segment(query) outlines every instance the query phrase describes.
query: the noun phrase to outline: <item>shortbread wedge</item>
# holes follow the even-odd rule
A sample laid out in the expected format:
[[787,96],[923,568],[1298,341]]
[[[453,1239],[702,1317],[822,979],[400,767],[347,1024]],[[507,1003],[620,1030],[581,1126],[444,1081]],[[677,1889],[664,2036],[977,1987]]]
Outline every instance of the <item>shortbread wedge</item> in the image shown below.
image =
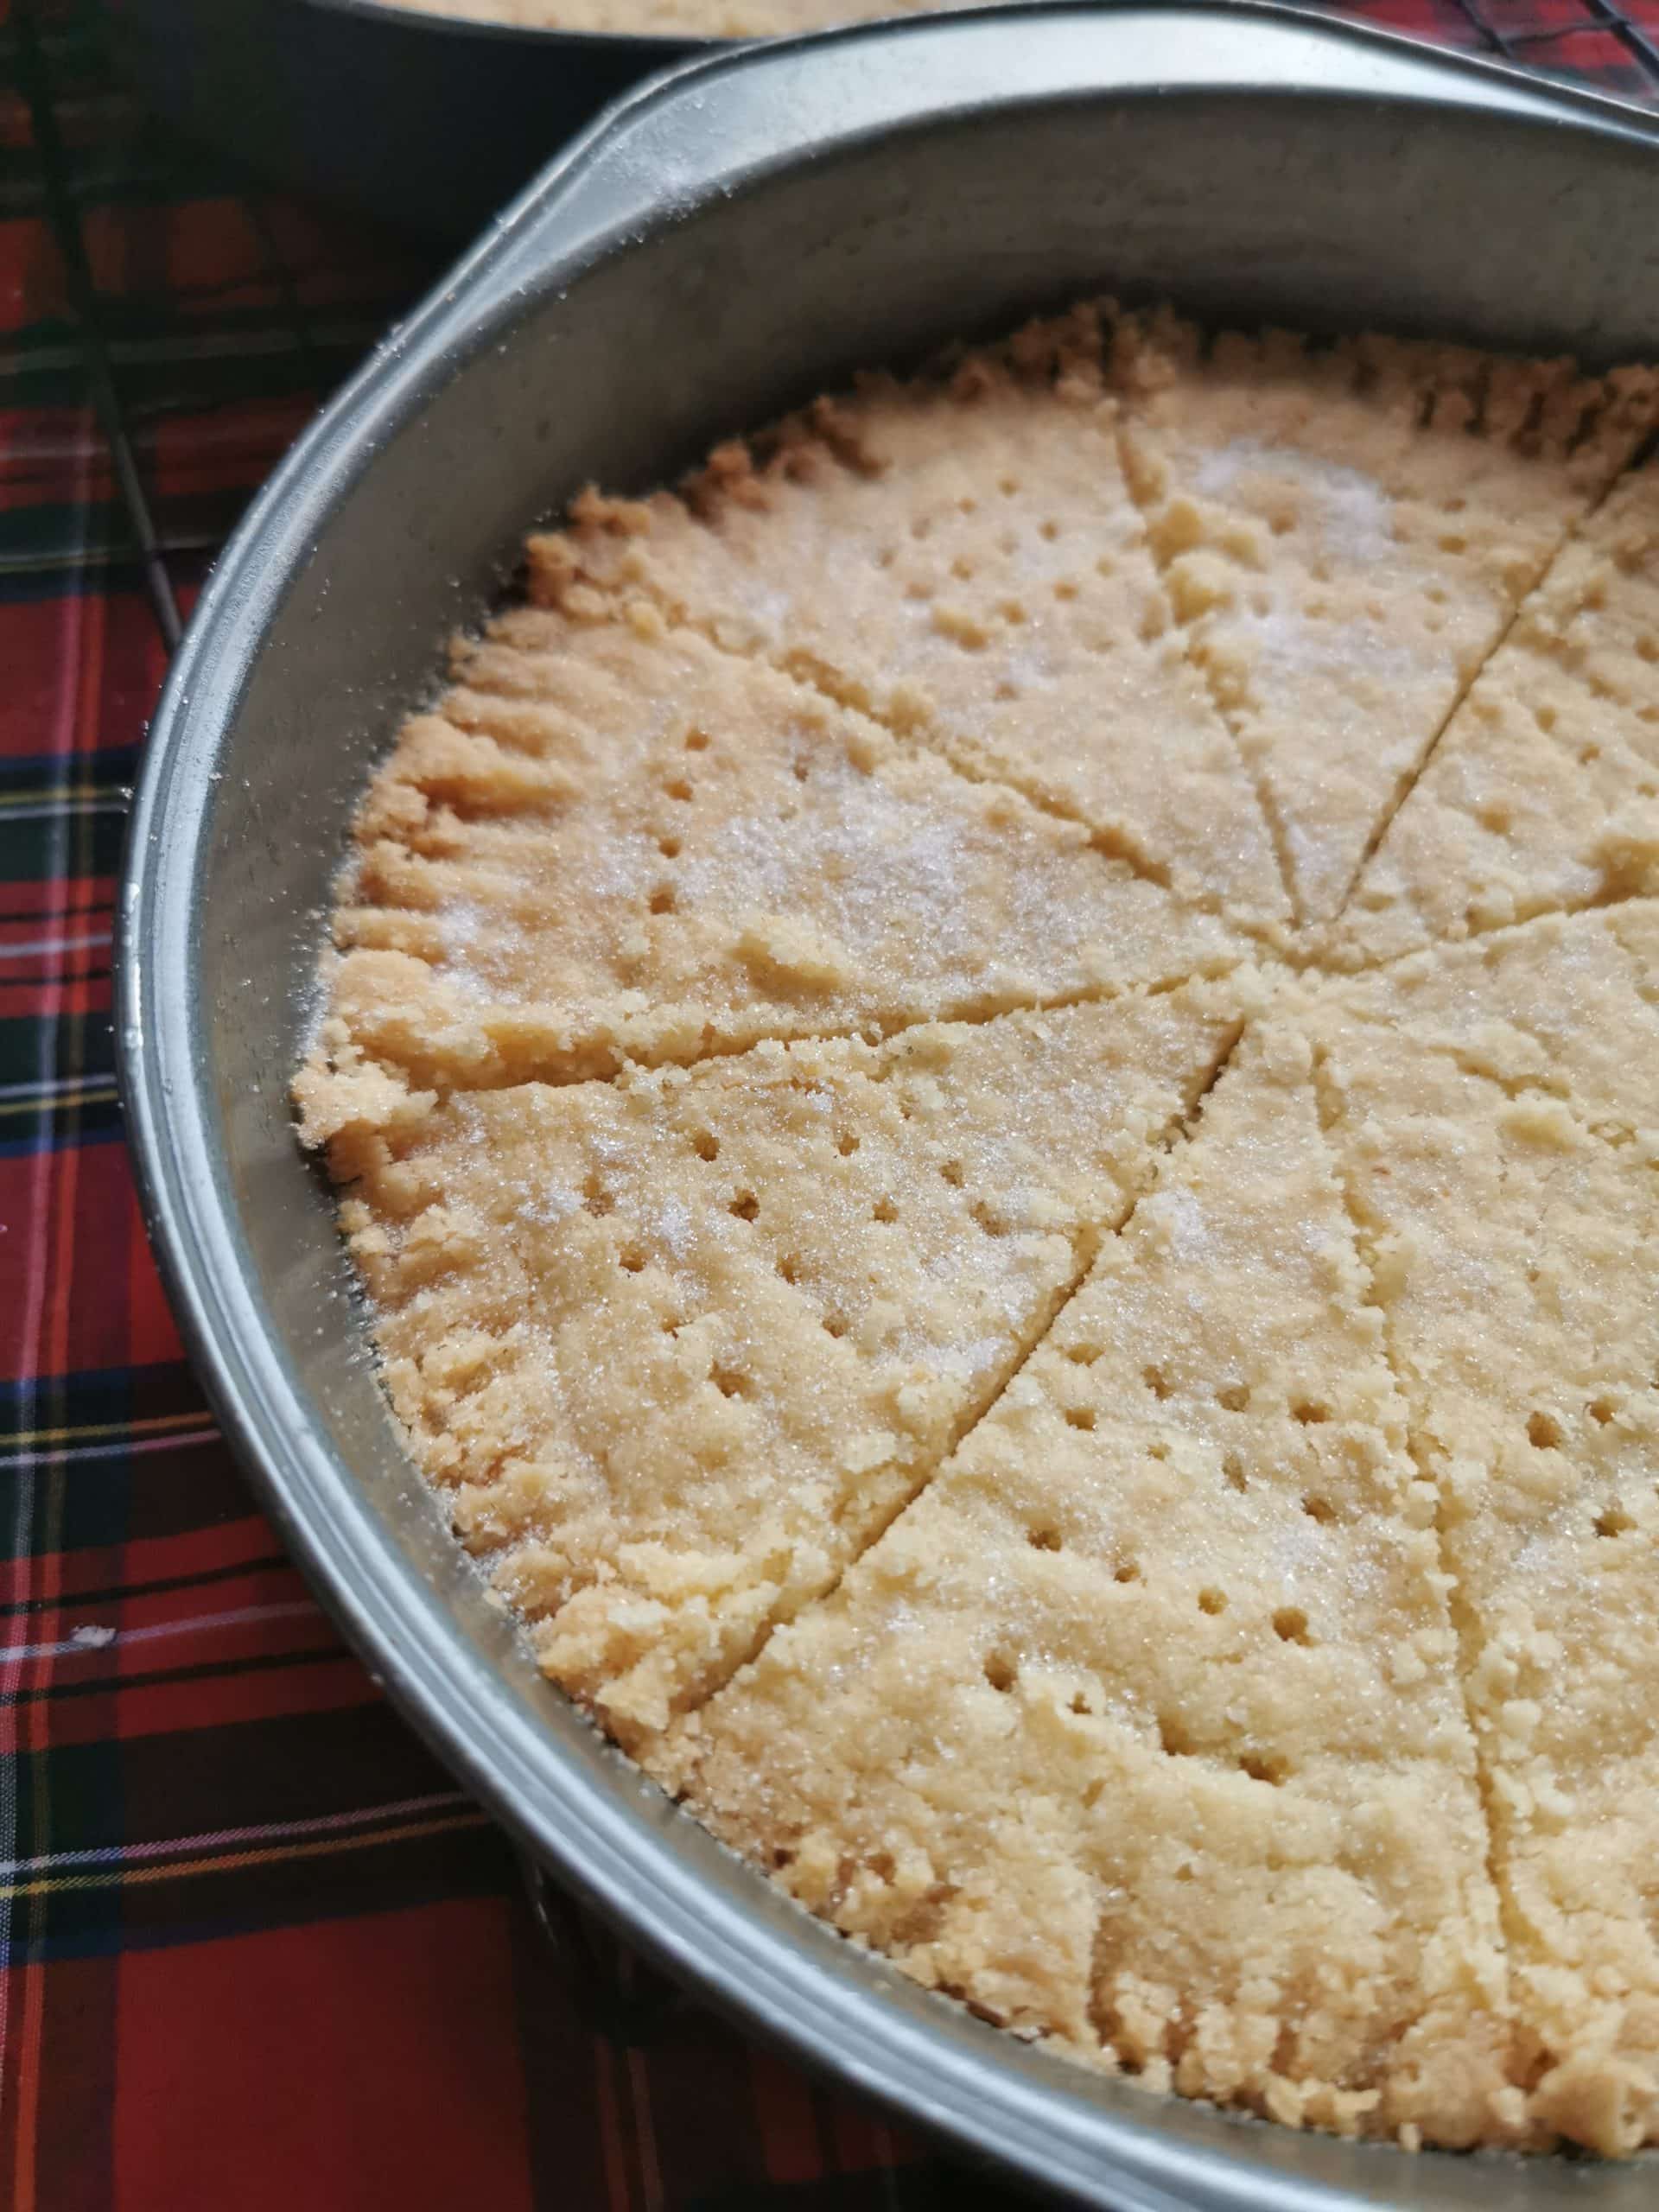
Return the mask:
[[1288,913],[1270,836],[1236,745],[1185,650],[1119,462],[1116,398],[1106,381],[1098,318],[1083,310],[1061,322],[1033,326],[1001,350],[974,353],[951,376],[863,378],[851,394],[820,403],[756,441],[723,446],[684,491],[638,501],[584,498],[566,531],[531,541],[531,591],[541,600],[580,609],[636,595],[738,652],[785,666],[976,773],[1014,785],[1044,806],[1071,815],[1185,898],[1265,929]]
[[1220,336],[1207,350],[1190,326],[1154,317],[1121,340],[1120,353],[1140,391],[1122,413],[1131,480],[1146,507],[1170,594],[1214,693],[1236,732],[1278,830],[1299,922],[1314,925],[1332,918],[1455,705],[1573,527],[1601,496],[1654,421],[1659,384],[1645,369],[1591,380],[1564,362],[1530,362],[1370,337],[1318,349],[1287,334]]
[[1248,941],[1134,867],[1081,825],[1040,811],[1008,787],[974,780],[768,667],[733,658],[648,612],[594,625],[520,608],[457,652],[459,683],[404,729],[359,811],[354,859],[333,921],[339,950],[315,1068],[323,1077],[365,1063],[395,1069],[416,1085],[468,1089],[613,1074],[626,1063],[686,1062],[759,1041],[838,1032],[881,1035],[920,1020],[973,1018],[1222,970],[1248,957]]
[[823,1590],[915,1491],[1042,1334],[1238,1033],[1238,1014],[1218,987],[907,1033],[887,1046],[798,1045],[607,1084],[516,1086],[449,1098],[348,1088],[331,1153],[391,1395],[423,1469],[448,1491],[456,1524],[535,1627],[542,1663],[630,1745],[642,1745],[746,1660],[772,1624]]
[[[1434,1485],[1490,1820],[1526,2078],[1537,2124],[1609,2154],[1631,2152],[1659,2131],[1659,1925],[1652,1872],[1659,1836],[1659,1303],[1653,1295],[1653,1255],[1659,1247],[1659,1133],[1650,1110],[1632,1128],[1623,1109],[1599,1128],[1581,1066],[1605,1064],[1599,1039],[1575,1052],[1570,1025],[1554,1054],[1569,1095],[1503,1083],[1446,1047],[1440,1025],[1354,1020],[1327,1005],[1314,1024],[1333,1135],[1368,1243],[1421,1465]],[[1630,1091],[1659,1096],[1659,1054],[1650,1023],[1624,1034]],[[1554,1004],[1572,1005],[1573,941],[1601,919],[1569,921],[1555,938]],[[1599,1021],[1605,1001],[1593,988],[1580,1002],[1586,1027]],[[1649,990],[1659,978],[1648,947],[1641,965]]]
[[1624,480],[1565,548],[1458,710],[1360,879],[1346,912],[1332,931],[1329,957],[1338,965],[1363,965],[1513,924],[1547,910],[1571,911],[1659,891],[1659,467],[1649,465]]

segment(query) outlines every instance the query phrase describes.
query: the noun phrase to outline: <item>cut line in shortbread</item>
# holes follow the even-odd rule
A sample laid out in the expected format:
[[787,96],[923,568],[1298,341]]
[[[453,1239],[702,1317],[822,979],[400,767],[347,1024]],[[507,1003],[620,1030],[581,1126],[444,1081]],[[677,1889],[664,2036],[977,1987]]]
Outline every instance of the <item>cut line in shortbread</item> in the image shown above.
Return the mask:
[[1348,911],[1332,934],[1332,957],[1344,964],[1386,959],[1433,943],[1497,929],[1548,910],[1571,911],[1659,890],[1659,466],[1649,465],[1628,477],[1567,545],[1451,721],[1433,756],[1362,874]]
[[1298,920],[1313,925],[1331,919],[1452,709],[1573,525],[1601,496],[1653,423],[1656,385],[1648,371],[1586,380],[1567,362],[1510,362],[1447,346],[1363,338],[1319,349],[1289,334],[1221,338],[1205,350],[1192,327],[1154,316],[1119,341],[1138,394],[1122,418],[1130,480],[1147,508],[1166,587],[1215,696],[1233,724],[1280,830]]
[[[1588,916],[1528,933],[1527,972],[1495,979],[1490,1052],[1501,1059],[1514,995],[1556,1030],[1552,1062],[1564,1092],[1506,1084],[1464,1044],[1449,1051],[1446,1019],[1467,1023],[1467,999],[1427,977],[1388,1025],[1350,1016],[1338,993],[1312,1022],[1332,1110],[1332,1136],[1366,1236],[1419,1459],[1434,1488],[1493,1839],[1524,2075],[1536,2124],[1611,2154],[1636,2150],[1659,2126],[1659,1968],[1652,1878],[1659,1779],[1659,1315],[1650,1276],[1659,1225],[1659,1033],[1652,1019],[1656,941],[1650,920],[1638,947],[1640,990],[1618,976],[1611,917]],[[1617,1056],[1599,1024],[1624,994],[1645,1016],[1621,1029]]]

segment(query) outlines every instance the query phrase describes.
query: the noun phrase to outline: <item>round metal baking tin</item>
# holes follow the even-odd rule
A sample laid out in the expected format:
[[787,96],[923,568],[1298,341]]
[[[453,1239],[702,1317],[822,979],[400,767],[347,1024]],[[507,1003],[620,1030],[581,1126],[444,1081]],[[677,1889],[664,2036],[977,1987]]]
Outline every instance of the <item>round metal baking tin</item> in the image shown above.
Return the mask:
[[1652,2166],[1421,2155],[1277,2129],[1099,2076],[987,2027],[812,1921],[677,1810],[538,1676],[402,1450],[369,1362],[327,1193],[294,1143],[288,1100],[328,889],[353,799],[405,708],[435,683],[445,635],[486,607],[524,530],[588,478],[640,487],[856,363],[902,357],[1107,284],[1211,314],[1333,327],[1370,323],[1611,359],[1659,353],[1659,142],[1644,119],[1610,104],[1271,7],[1028,7],[879,26],[746,50],[692,67],[630,98],[531,188],[315,423],[257,502],[214,571],[157,711],[135,805],[121,908],[119,1018],[124,1094],[147,1216],[187,1338],[225,1428],[327,1606],[410,1720],[524,1847],[676,1972],[805,2059],[1024,2176],[1124,2212],[1392,2205],[1630,2212],[1651,2203]]

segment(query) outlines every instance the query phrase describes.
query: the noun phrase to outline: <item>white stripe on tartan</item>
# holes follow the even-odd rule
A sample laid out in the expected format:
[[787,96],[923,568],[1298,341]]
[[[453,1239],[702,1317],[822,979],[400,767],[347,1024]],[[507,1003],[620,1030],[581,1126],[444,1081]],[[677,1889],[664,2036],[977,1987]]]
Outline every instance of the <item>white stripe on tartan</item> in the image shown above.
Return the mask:
[[122,1457],[165,1450],[179,1450],[220,1440],[220,1433],[215,1426],[177,1433],[90,1445],[59,1445],[0,1455],[0,1472],[63,1464],[67,1461]]
[[337,1832],[372,1822],[465,1805],[469,1802],[462,1792],[452,1789],[331,1815],[249,1825],[162,1840],[45,1853],[0,1862],[0,1878],[79,1866],[141,1863],[173,1855],[241,1845],[256,1846],[276,1840]]
[[54,956],[105,948],[111,943],[111,932],[107,929],[85,937],[47,938],[0,944],[0,960],[43,955]]
[[113,1079],[107,1074],[85,1074],[0,1084],[0,1103],[13,1102],[39,1103],[95,1096],[110,1089]]
[[130,1629],[118,1629],[98,1624],[86,1624],[62,1639],[38,1644],[0,1644],[0,1658],[16,1663],[47,1658],[80,1656],[216,1630],[300,1617],[321,1618],[321,1609],[310,1599],[259,1606],[253,1605]]

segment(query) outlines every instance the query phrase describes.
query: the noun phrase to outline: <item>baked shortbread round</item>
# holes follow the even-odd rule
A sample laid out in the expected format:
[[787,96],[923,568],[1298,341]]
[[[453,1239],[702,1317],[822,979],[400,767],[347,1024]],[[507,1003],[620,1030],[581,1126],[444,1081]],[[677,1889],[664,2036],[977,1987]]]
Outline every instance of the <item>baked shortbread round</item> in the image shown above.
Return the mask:
[[1659,2129],[1659,470],[1643,464],[1659,381],[1402,341],[1224,335],[1090,305],[912,378],[867,377],[643,501],[588,493],[530,548],[519,601],[454,648],[448,688],[406,723],[360,805],[323,968],[324,1013],[295,1089],[305,1141],[327,1148],[387,1389],[411,1451],[553,1678],[705,1822],[816,1914],[1018,2034],[1092,2064],[1290,2122],[1424,2144],[1636,2151]]

